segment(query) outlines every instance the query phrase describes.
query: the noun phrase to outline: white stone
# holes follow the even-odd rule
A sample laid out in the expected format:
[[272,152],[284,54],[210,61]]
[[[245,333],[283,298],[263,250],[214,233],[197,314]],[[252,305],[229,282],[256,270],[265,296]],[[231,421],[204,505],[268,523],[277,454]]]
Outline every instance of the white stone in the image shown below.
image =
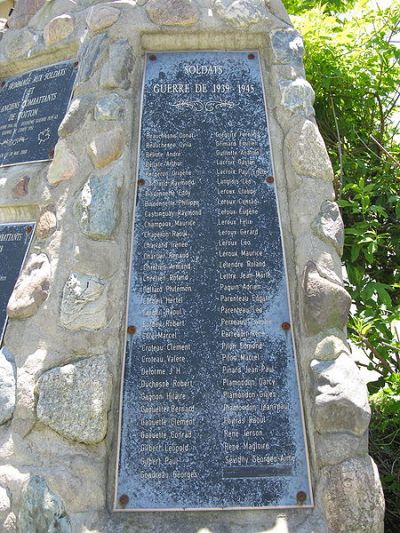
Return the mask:
[[47,46],[49,46],[59,42],[71,35],[74,30],[74,21],[73,17],[67,14],[63,14],[54,18],[45,26],[44,31],[44,39]]
[[2,525],[3,529],[2,528],[2,533],[16,533],[17,531],[17,522],[15,514],[11,512],[7,516],[4,521]]
[[105,327],[107,322],[106,318],[107,304],[107,292],[105,282],[96,277],[73,272],[70,276],[64,287],[61,308],[60,320],[62,325],[71,330],[78,330],[82,329],[95,330]]
[[268,20],[267,11],[266,11],[264,2],[260,0],[236,0],[230,3],[226,6],[222,0],[216,0],[214,4],[214,8],[217,14],[224,20],[234,27],[243,29],[260,22]]
[[286,23],[291,25],[291,21],[289,16],[286,10],[284,5],[281,0],[266,0],[267,5],[268,5],[271,12],[274,15],[279,19]]
[[310,335],[314,335],[327,328],[336,328],[340,329],[344,327],[347,321],[351,303],[351,298],[347,292],[341,285],[339,280],[335,280],[333,276],[334,272],[330,273],[330,280],[322,267],[318,268],[316,264],[309,260],[305,268],[303,281],[304,297],[304,304],[303,315],[307,331]]
[[5,487],[0,486],[0,521],[4,521],[9,513],[11,502],[7,491]]
[[56,185],[75,176],[78,170],[79,165],[77,159],[64,140],[60,140],[56,145],[54,159],[50,165],[47,176],[47,179],[50,185]]
[[60,138],[63,138],[70,134],[78,128],[82,126],[84,122],[87,115],[88,115],[92,108],[94,101],[93,97],[90,95],[86,95],[84,96],[80,96],[74,99],[71,103],[59,127],[58,132]]
[[[103,58],[107,54],[107,50],[109,46],[107,36],[105,33],[101,33],[92,36],[92,38],[87,38],[80,49],[78,57],[79,61],[79,67],[75,85],[78,86],[82,83],[86,82],[91,79],[96,70],[100,65]],[[84,95],[87,97],[91,95]]]
[[31,31],[25,30],[21,30],[19,31],[12,31],[6,32],[3,38],[7,56],[10,60],[19,59],[25,57],[29,57],[36,43],[37,38]]
[[146,5],[146,11],[151,21],[160,26],[182,26],[191,25],[197,22],[199,16],[197,8],[195,4],[192,0],[149,0]]
[[357,456],[367,455],[368,451],[368,430],[363,435],[359,436],[348,433],[333,433],[316,434],[316,448],[319,467],[337,464],[352,457]]
[[[12,418],[15,407],[16,397],[15,363],[11,353],[10,353],[4,345],[0,351],[0,426]],[[0,493],[0,512],[1,510],[1,491]]]
[[69,518],[65,510],[63,502],[56,493],[51,492],[44,479],[34,475],[29,481],[24,488],[21,506],[18,518],[18,530],[22,533],[71,533],[71,527]]
[[312,228],[316,235],[329,244],[333,245],[340,256],[343,252],[344,238],[344,227],[339,208],[336,203],[327,200],[322,205],[319,213],[312,223]]
[[118,185],[116,179],[111,175],[104,176],[91,176],[85,185],[82,191],[79,204],[80,220],[80,225],[84,234],[94,239],[111,239],[117,222],[119,213],[118,202]]
[[313,102],[314,104],[315,95],[311,86],[304,78],[298,78],[294,81],[288,80],[281,80],[279,84],[281,95],[281,105],[289,111],[307,117],[314,115]]
[[297,66],[301,66],[304,49],[303,41],[300,35],[296,31],[291,28],[287,29],[277,30],[272,33],[272,48],[274,56],[275,63],[294,65]]
[[124,136],[120,126],[114,129],[97,135],[89,145],[88,152],[93,164],[97,168],[101,168],[106,166],[121,156],[124,145]]
[[287,135],[285,142],[286,153],[296,173],[301,176],[315,178],[320,178],[327,181],[333,181],[333,172],[331,163],[322,137],[315,123],[309,120],[304,120],[297,124]]
[[37,254],[33,253],[29,258],[16,284],[7,306],[7,310],[9,318],[16,318],[20,319],[30,317],[36,313],[40,305],[47,299],[49,292],[51,276],[51,267],[47,255],[43,253]]
[[39,396],[37,408],[38,419],[66,438],[89,444],[95,444],[100,442],[104,439],[107,432],[107,415],[110,405],[112,389],[112,378],[107,366],[107,359],[105,355],[82,360],[76,363],[52,369],[44,373],[39,382]]
[[331,334],[322,339],[318,344],[315,351],[314,356],[317,359],[324,360],[335,359],[343,353],[350,355],[350,350],[348,344],[341,337],[337,335]]
[[[35,13],[38,12],[45,2],[47,0],[19,0],[13,4],[14,8],[10,16],[6,19],[8,27],[14,29],[18,29],[27,26],[30,20]],[[4,0],[1,0],[0,3],[4,4]]]
[[109,27],[115,23],[118,19],[120,15],[120,10],[109,6],[93,6],[89,11],[86,21],[89,29],[93,32],[98,32],[103,30]]
[[324,468],[321,473],[321,484],[320,489],[327,518],[329,531],[333,533],[383,533],[383,523],[385,504],[377,468],[373,461],[370,457],[354,457],[337,465]]
[[335,360],[320,361],[314,360],[311,364],[315,385],[315,404],[313,410],[313,418],[316,430],[321,433],[332,432],[347,432],[359,436],[365,433],[368,427],[370,418],[370,412],[367,389],[354,362],[346,354],[342,354]]
[[108,60],[104,65],[101,72],[100,83],[100,87],[107,89],[114,89],[119,88],[124,89],[128,89],[130,85],[130,81],[129,77],[134,64],[134,59],[133,52],[127,40],[120,40],[113,43],[109,46],[109,55]]
[[121,119],[123,116],[125,108],[125,103],[124,99],[117,94],[113,93],[112,94],[104,96],[99,99],[96,104],[95,111],[95,119],[105,121],[113,121]]

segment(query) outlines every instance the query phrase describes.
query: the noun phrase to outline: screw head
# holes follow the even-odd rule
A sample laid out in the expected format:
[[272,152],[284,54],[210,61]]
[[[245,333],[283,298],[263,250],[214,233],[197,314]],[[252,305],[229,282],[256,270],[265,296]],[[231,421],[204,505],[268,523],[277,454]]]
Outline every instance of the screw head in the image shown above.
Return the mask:
[[248,54],[248,59],[252,60],[255,59],[255,54],[251,53]]
[[149,54],[149,60],[154,61],[158,58],[156,56],[155,54],[151,54],[150,56]]
[[142,178],[141,178],[137,180],[137,182],[139,186],[143,186],[145,184],[145,180]]
[[297,503],[300,505],[304,504],[307,498],[307,496],[305,492],[303,491],[299,491],[296,496]]
[[48,156],[50,159],[54,157],[54,153],[55,153],[54,149],[53,149],[48,152]]
[[288,331],[291,327],[291,326],[289,322],[284,322],[281,324],[281,328],[286,331]]
[[274,182],[274,178],[273,176],[269,176],[266,178],[266,182],[269,184],[275,183]]
[[119,501],[122,506],[126,506],[129,502],[129,496],[125,494],[124,494],[119,497]]
[[76,68],[79,66],[79,62],[77,60],[75,63],[74,61],[73,67]]
[[127,333],[130,334],[135,334],[137,330],[136,326],[132,325],[129,325],[127,328]]
[[26,229],[26,233],[30,234],[31,232],[32,234],[33,228],[32,226],[31,226],[27,226]]

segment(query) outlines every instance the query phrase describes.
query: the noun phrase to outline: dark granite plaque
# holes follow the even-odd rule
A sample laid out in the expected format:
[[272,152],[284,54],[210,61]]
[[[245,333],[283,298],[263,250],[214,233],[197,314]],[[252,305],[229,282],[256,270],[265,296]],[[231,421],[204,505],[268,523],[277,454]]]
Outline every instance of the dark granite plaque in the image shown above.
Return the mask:
[[256,508],[304,505],[312,505],[301,406],[290,323],[286,277],[274,183],[259,60],[256,52],[151,53],[147,59],[144,87],[138,190],[134,231],[133,255],[128,312],[128,331],[122,393],[120,444],[115,509],[135,510]]
[[24,262],[25,257],[33,234],[34,223],[9,223],[5,224],[0,224],[0,346],[4,333],[7,320],[7,305]]
[[0,90],[0,166],[4,166],[18,163],[49,160],[53,157],[52,152],[58,140],[58,128],[64,116],[70,100],[72,89],[76,74],[76,64],[72,61],[67,61],[27,72],[6,80]]

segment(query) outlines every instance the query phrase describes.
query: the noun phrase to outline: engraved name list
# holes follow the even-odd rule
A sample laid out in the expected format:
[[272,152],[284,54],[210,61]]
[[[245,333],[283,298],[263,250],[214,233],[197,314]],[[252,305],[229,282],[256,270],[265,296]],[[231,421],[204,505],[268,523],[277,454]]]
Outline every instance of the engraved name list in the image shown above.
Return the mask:
[[258,508],[296,505],[299,491],[306,493],[306,505],[312,504],[295,359],[290,327],[286,279],[259,62],[256,52],[197,52],[149,54],[147,59],[144,86],[137,201],[134,228],[133,256],[128,309],[128,333],[123,379],[119,459],[115,506],[117,510],[169,509]]

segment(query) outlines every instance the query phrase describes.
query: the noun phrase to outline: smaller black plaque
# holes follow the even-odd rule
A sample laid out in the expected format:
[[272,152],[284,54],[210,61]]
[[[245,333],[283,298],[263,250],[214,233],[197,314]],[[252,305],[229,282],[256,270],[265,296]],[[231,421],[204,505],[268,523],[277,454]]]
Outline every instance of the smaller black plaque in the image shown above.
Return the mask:
[[22,267],[33,233],[34,223],[18,223],[0,224],[0,345],[3,337],[7,320],[7,305]]
[[67,61],[26,72],[5,81],[0,91],[0,166],[26,162],[41,161],[52,159],[52,152],[58,139],[58,128],[64,116],[70,100],[77,69],[75,61]]

